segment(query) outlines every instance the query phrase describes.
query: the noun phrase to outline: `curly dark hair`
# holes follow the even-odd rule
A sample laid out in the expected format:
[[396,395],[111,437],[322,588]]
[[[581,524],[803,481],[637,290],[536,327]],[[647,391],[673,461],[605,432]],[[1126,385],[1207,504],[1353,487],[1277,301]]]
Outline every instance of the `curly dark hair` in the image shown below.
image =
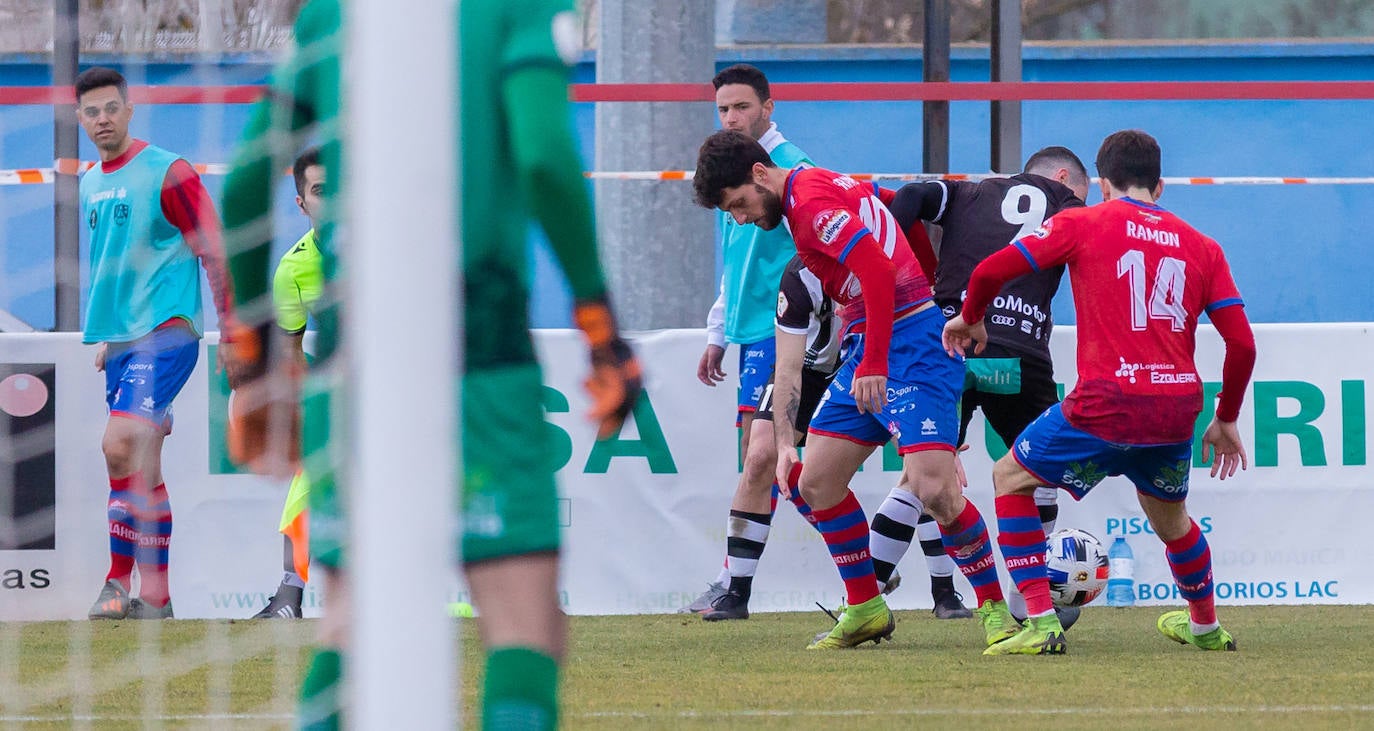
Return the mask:
[[761,163],[767,167],[776,167],[769,155],[759,143],[749,135],[738,131],[720,130],[708,137],[700,147],[693,179],[694,200],[700,207],[715,208],[721,204],[724,189],[744,185],[752,180],[752,168],[755,163]]

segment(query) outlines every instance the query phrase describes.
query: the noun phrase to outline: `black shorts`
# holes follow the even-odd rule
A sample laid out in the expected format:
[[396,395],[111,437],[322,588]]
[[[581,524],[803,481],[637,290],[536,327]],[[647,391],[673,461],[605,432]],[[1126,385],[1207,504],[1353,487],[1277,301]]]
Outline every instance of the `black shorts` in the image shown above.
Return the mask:
[[[989,393],[980,389],[971,374],[967,377],[961,400],[960,444],[966,443],[967,429],[975,409],[981,408],[986,419],[1008,448],[1014,443],[1018,435],[1046,409],[1060,400],[1058,387],[1053,378],[1053,367],[1051,361],[1021,355],[994,345],[987,348],[979,358],[1003,358],[1019,360],[1020,390],[1016,393]],[[970,358],[965,363],[971,363],[976,358]]]
[[[797,415],[793,426],[799,436],[799,445],[804,445],[809,424],[834,374],[825,374],[805,367],[802,372],[802,377]],[[771,376],[760,399],[753,419],[773,421],[773,377]]]

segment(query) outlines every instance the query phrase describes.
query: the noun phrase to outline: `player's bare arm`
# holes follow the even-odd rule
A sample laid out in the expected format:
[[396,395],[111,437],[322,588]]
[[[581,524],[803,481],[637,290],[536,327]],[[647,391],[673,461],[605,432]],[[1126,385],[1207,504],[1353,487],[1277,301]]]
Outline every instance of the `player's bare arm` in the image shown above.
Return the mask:
[[776,353],[773,390],[774,436],[778,457],[776,473],[780,485],[786,485],[792,467],[797,461],[796,445],[799,439],[794,426],[799,409],[802,373],[805,355],[806,335],[793,333],[777,328],[775,332]]

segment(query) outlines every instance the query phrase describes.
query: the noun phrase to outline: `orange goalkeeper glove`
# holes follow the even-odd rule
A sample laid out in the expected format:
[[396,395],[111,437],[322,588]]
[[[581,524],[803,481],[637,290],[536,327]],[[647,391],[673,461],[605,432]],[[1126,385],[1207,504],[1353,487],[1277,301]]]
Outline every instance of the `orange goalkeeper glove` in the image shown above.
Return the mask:
[[232,390],[229,401],[226,425],[226,439],[230,460],[256,473],[279,477],[291,477],[299,467],[301,452],[300,383],[304,370],[283,345],[284,336],[269,322],[253,328],[236,324],[226,325],[221,346],[227,349],[226,365]]
[[579,301],[574,310],[574,322],[586,336],[590,350],[591,372],[584,385],[592,401],[589,418],[598,424],[597,440],[606,439],[616,434],[632,411],[642,389],[642,372],[638,361],[628,343],[621,338],[613,315],[605,298]]

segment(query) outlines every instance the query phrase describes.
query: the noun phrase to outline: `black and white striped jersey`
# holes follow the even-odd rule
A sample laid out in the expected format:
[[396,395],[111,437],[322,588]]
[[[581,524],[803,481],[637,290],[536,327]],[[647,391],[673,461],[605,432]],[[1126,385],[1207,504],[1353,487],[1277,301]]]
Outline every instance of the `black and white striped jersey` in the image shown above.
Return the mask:
[[840,323],[836,317],[834,302],[823,292],[820,280],[804,266],[799,256],[794,256],[786,266],[780,283],[777,308],[776,326],[785,332],[807,336],[807,347],[803,367],[829,376],[837,370],[840,360]]
[[[889,208],[905,231],[918,219],[938,224],[943,228],[934,287],[934,298],[947,318],[955,316],[961,306],[972,271],[984,259],[1019,238],[1029,235],[1059,211],[1084,205],[1066,185],[1036,174],[1023,173],[1004,178],[991,178],[980,181],[940,181],[911,183],[898,190]],[[1023,276],[1007,284],[988,311],[986,325],[990,342],[1046,361],[1050,360],[1048,345],[1052,326],[1050,304],[1062,280],[1063,265]]]

